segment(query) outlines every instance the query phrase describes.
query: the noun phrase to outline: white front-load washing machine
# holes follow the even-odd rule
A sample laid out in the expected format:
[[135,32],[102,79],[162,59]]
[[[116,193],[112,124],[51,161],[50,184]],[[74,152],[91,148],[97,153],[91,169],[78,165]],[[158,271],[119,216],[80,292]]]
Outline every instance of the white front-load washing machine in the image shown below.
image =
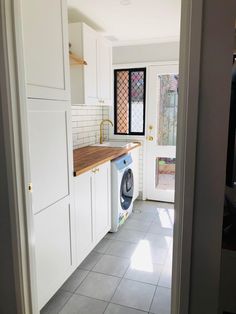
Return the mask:
[[124,223],[132,211],[133,203],[134,181],[133,171],[132,166],[132,158],[130,154],[126,154],[112,161],[111,168],[111,186],[112,190],[111,194],[112,202],[111,201],[112,208],[112,212],[111,219],[112,217],[111,226],[111,232],[116,232],[120,226]]

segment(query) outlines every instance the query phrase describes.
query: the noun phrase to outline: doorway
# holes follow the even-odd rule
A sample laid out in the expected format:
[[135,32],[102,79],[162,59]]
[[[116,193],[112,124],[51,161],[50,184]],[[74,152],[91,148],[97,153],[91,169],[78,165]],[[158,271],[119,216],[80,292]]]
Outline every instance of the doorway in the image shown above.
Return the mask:
[[150,66],[149,71],[148,107],[147,114],[147,147],[146,151],[147,167],[147,181],[146,185],[147,193],[147,198],[150,200],[173,203],[175,195],[175,171],[176,149],[177,118],[178,98],[178,64],[167,64],[165,65]]

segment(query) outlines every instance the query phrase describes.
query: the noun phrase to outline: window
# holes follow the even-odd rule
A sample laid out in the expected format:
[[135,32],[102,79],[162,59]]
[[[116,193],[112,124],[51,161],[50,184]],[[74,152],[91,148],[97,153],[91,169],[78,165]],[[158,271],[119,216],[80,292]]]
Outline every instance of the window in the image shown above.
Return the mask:
[[114,110],[115,134],[138,135],[145,135],[145,108],[146,68],[140,68],[138,69],[120,69],[114,71],[114,102],[115,106]]

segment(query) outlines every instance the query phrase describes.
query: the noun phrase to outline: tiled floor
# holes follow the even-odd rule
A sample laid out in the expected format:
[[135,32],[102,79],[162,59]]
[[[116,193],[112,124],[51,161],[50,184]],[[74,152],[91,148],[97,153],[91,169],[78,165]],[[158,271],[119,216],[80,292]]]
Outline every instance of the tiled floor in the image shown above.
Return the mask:
[[171,277],[172,259],[172,237],[174,214],[173,205],[146,201],[136,201],[134,205],[134,211],[121,229],[116,233],[108,233],[105,237],[90,254],[45,307],[40,314],[54,314],[58,313],[69,314],[140,314],[144,313],[161,314],[170,314]]

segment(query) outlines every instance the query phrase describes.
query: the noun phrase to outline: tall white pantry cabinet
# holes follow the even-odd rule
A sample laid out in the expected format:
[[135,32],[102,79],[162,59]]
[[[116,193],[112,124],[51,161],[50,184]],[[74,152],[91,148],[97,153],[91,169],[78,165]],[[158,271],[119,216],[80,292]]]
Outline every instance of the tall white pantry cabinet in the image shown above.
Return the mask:
[[30,160],[30,168],[32,184],[32,204],[34,219],[35,245],[38,299],[39,308],[43,307],[73,271],[74,264],[74,235],[74,209],[72,197],[73,169],[71,130],[69,72],[67,16],[67,5],[66,0],[22,0],[23,43],[27,88],[27,101]]

